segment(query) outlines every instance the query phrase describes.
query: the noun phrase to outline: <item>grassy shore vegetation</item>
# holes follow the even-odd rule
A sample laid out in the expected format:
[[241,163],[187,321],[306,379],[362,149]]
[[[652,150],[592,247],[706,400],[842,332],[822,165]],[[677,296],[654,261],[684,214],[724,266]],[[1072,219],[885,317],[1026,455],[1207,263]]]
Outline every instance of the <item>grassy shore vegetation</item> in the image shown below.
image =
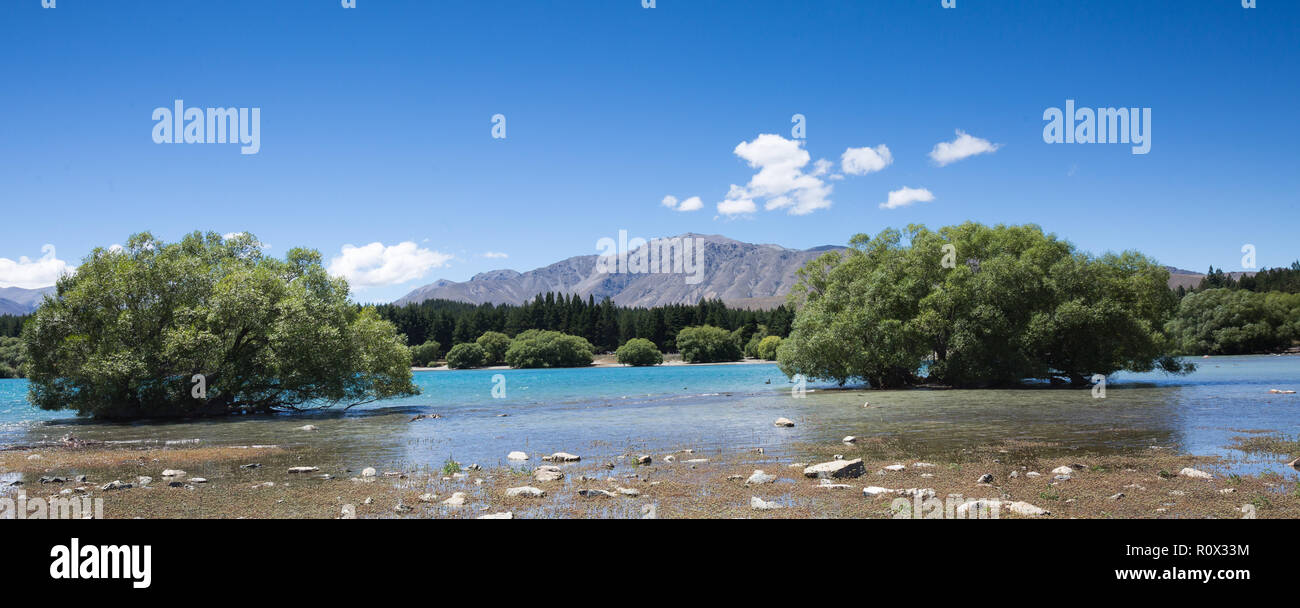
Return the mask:
[[789,298],[799,309],[791,334],[779,349],[778,360],[784,373],[841,382],[862,378],[875,388],[906,386],[926,382],[965,387],[1012,385],[1031,379],[1085,385],[1093,374],[1109,374],[1121,370],[1184,373],[1194,368],[1172,357],[1171,343],[1160,330],[1178,305],[1176,295],[1168,289],[1168,270],[1137,252],[1091,256],[1035,226],[986,226],[970,222],[933,231],[915,224],[902,231],[886,229],[874,237],[859,233],[846,251],[826,253],[800,271],[800,281]]
[[261,244],[247,233],[226,239],[215,233],[194,233],[175,243],[164,242],[147,233],[134,234],[120,250],[94,249],[73,274],[58,280],[57,297],[44,303],[24,326],[22,338],[30,382],[29,401],[46,410],[72,409],[83,415],[118,419],[229,414],[350,405],[419,392],[411,381],[411,354],[400,335],[371,308],[360,308],[349,302],[347,282],[327,275],[317,251],[294,248],[281,260],[263,255]]

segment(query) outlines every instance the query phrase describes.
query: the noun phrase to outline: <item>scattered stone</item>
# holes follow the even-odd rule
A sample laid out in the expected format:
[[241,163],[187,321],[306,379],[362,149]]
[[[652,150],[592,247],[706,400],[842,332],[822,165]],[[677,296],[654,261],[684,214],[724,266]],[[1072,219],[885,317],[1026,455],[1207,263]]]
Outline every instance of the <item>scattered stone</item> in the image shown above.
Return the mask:
[[664,462],[667,463],[672,463],[676,460],[675,456],[671,455],[668,455],[664,457]]
[[162,471],[161,476],[164,477],[182,477],[186,475],[186,472],[182,470],[167,469],[167,470]]
[[710,461],[706,458],[696,458],[694,459],[689,459],[684,461],[685,463],[692,464],[700,464],[705,463]]
[[977,480],[977,484],[991,484],[993,481],[993,475],[987,473],[980,476]]
[[260,468],[262,465],[259,463],[250,463],[248,464],[240,465],[240,469],[253,469]]
[[989,517],[995,517],[1003,505],[1003,501],[987,499],[976,499],[963,502],[956,507],[955,512],[956,517],[961,518],[968,518],[985,514]]
[[527,497],[540,498],[546,496],[546,492],[538,488],[529,486],[508,488],[505,493],[507,497]]
[[1209,479],[1213,478],[1213,475],[1207,472],[1188,467],[1180,470],[1179,475],[1196,479]]
[[250,486],[254,489],[261,488],[267,488],[274,487],[276,483],[269,481],[265,482],[259,483],[252,486]]
[[1025,474],[1025,476],[1029,478],[1034,478],[1039,477],[1042,475],[1041,474],[1035,471],[1030,471]]
[[873,497],[885,494],[890,494],[896,492],[893,490],[876,486],[868,486],[863,489],[864,495]]
[[409,420],[408,423],[412,423],[420,420],[429,419],[439,419],[443,417],[438,414],[418,414]]
[[607,490],[595,489],[580,489],[576,492],[581,496],[590,497],[606,497],[611,498],[615,497],[615,494]]
[[1019,477],[1020,476],[1019,471],[1014,470],[1009,473],[1008,478],[1014,479]]
[[1051,472],[1056,475],[1070,475],[1074,473],[1074,469],[1068,466],[1062,466],[1055,469],[1054,468]]
[[520,451],[513,451],[508,454],[507,459],[517,461],[526,461],[530,459],[526,452]]
[[652,463],[652,458],[648,455],[641,455],[637,456],[635,461],[637,465],[648,465]]
[[774,502],[765,501],[757,497],[751,497],[750,504],[750,508],[757,510],[772,510],[784,508],[784,505]]
[[513,512],[500,512],[502,513],[487,514],[478,516],[476,519],[513,519]]
[[1121,499],[1125,497],[1125,493],[1121,492],[1113,495],[1108,498],[1111,500],[1117,500]]
[[901,464],[894,464],[883,467],[884,470],[888,471],[892,471],[896,472],[905,470],[905,465]]
[[836,490],[851,489],[852,486],[845,484],[840,484],[834,483],[829,479],[822,478],[816,487],[824,489],[831,489]]
[[774,475],[767,474],[762,470],[755,470],[748,479],[745,480],[746,485],[753,485],[771,483],[773,482],[778,478]]
[[787,418],[781,417],[775,420],[773,424],[777,427],[794,427],[795,423]]
[[729,475],[726,479],[729,481],[741,480],[746,479],[745,476],[738,474],[732,474],[734,475]]
[[928,473],[923,473],[919,475],[921,476],[919,477],[928,479],[930,478],[934,478],[934,474]]
[[927,500],[936,496],[936,492],[932,489],[926,488],[909,488],[896,490],[895,493],[900,496],[915,498],[919,498],[922,500]]
[[931,463],[925,462],[917,462],[912,465],[915,468],[933,468],[935,465]]
[[319,467],[305,466],[298,467],[292,467],[287,470],[291,474],[297,474],[313,472],[319,471]]
[[1296,394],[1296,391],[1287,389],[1285,390],[1274,389],[1270,389],[1269,393],[1274,394]]
[[464,506],[467,499],[465,492],[455,492],[448,499],[444,500],[442,504],[450,506]]
[[295,430],[306,431],[314,431],[319,430],[317,426],[308,424],[298,428]]
[[581,461],[579,456],[563,452],[557,452],[548,456],[543,456],[543,461],[558,462],[572,462]]
[[535,468],[533,474],[535,480],[541,482],[557,481],[564,478],[564,474],[558,467],[551,465],[545,465]]
[[208,479],[200,477],[194,477],[196,478],[191,478],[187,480],[188,483],[195,484],[201,484],[208,483]]
[[41,476],[38,481],[43,484],[50,483],[63,483],[67,481],[63,478],[58,476],[49,477]]
[[363,502],[363,504],[368,505],[370,505],[374,503],[374,499],[371,497],[367,497]]
[[1032,516],[1043,516],[1050,515],[1050,511],[1041,508],[1023,501],[1016,501],[1006,505],[1013,513],[1021,515]]
[[841,454],[837,454],[833,455],[833,460],[843,460],[844,456]]
[[77,475],[74,480],[79,483],[85,483],[87,482],[87,478],[85,474],[81,475]]
[[399,513],[403,513],[412,511],[412,507],[405,505],[400,499],[395,506],[394,511]]
[[1172,496],[1177,496],[1181,497],[1186,495],[1186,492],[1179,490],[1173,490],[1167,493]]
[[836,460],[809,466],[802,471],[806,477],[815,478],[821,477],[838,478],[855,478],[865,474],[865,467],[861,458],[851,460]]
[[843,438],[841,442],[848,444],[857,443],[857,437],[851,435]]
[[186,483],[179,481],[170,481],[167,485],[174,488],[186,487]]
[[356,519],[356,509],[354,505],[348,504],[344,504],[342,508],[340,519]]
[[1146,488],[1138,484],[1129,484],[1123,487],[1126,489],[1130,489],[1133,490],[1144,491]]
[[101,487],[101,491],[106,491],[128,489],[132,487],[132,484],[123,482],[119,480],[115,480],[106,484]]
[[1300,458],[1296,458],[1287,465],[1298,471],[1300,471]]
[[1072,479],[1071,475],[1067,475],[1061,474],[1063,475],[1056,475],[1053,479],[1057,481],[1068,481]]
[[362,477],[366,477],[371,478],[376,477],[378,473],[376,469],[372,467],[367,467],[361,472]]
[[620,494],[627,496],[635,497],[640,496],[640,491],[634,488],[630,488],[616,487],[616,491]]
[[1227,494],[1236,493],[1236,489],[1234,488],[1226,488],[1219,490],[1219,493],[1223,494]]

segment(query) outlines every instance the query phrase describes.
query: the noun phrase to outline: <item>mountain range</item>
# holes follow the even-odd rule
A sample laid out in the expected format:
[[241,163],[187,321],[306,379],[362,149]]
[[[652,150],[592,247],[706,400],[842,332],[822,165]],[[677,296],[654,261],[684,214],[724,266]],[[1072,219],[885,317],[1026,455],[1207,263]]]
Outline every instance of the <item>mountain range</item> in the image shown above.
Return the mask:
[[[642,272],[633,262],[626,272],[600,272],[597,265],[600,260],[611,269],[617,269],[617,254],[575,256],[532,271],[499,270],[481,273],[464,282],[441,280],[418,288],[393,303],[400,305],[415,303],[430,299],[446,299],[473,303],[522,304],[542,293],[551,292],[592,296],[599,302],[608,296],[617,306],[648,307],[672,304],[695,304],[701,299],[720,299],[732,307],[773,308],[781,303],[796,281],[795,272],[807,262],[826,252],[843,248],[829,245],[800,251],[770,244],[750,244],[721,236],[688,233],[654,241],[631,250],[629,258],[635,260],[638,255],[649,257],[649,250],[662,251],[662,241],[684,242],[687,238],[702,245],[703,257],[697,269],[690,262],[698,259],[693,248],[684,257],[683,272]],[[672,250],[661,260],[677,262]]]
[[54,286],[33,289],[27,289],[16,287],[0,287],[0,315],[24,315],[33,312],[41,303],[44,295],[48,294],[52,295],[56,291]]

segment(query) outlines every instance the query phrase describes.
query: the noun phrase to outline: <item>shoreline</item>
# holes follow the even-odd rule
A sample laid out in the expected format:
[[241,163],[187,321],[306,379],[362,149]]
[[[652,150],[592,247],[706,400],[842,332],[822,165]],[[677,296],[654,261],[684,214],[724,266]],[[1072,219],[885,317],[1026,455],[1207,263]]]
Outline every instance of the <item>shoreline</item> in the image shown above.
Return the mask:
[[[50,448],[0,453],[0,496],[103,498],[105,518],[395,518],[594,518],[848,518],[951,517],[956,504],[975,499],[997,507],[998,519],[1145,518],[1300,518],[1300,492],[1294,479],[1275,474],[1223,475],[1220,459],[1148,449],[1116,454],[1040,455],[1045,446],[1006,441],[922,462],[911,457],[896,440],[876,438],[849,443],[801,446],[813,462],[794,462],[755,451],[689,447],[649,454],[625,454],[608,461],[545,462],[542,453],[493,465],[408,463],[393,470],[366,470],[370,465],[300,447],[256,446],[151,448]],[[816,463],[853,470],[854,474],[819,479],[809,476],[804,468]],[[164,469],[179,475],[163,478]]]
[[619,363],[610,355],[602,355],[596,357],[591,365],[579,367],[531,368],[515,368],[503,365],[453,370],[446,365],[431,367],[412,367],[411,371],[475,371],[492,370],[496,371],[515,370],[564,369],[624,368],[633,369],[639,367],[648,368],[686,366],[697,367],[728,365],[741,365],[776,364],[775,361],[748,358],[740,361],[701,363],[687,363],[681,360],[679,355],[665,355],[665,361],[661,364],[650,366],[632,366]]

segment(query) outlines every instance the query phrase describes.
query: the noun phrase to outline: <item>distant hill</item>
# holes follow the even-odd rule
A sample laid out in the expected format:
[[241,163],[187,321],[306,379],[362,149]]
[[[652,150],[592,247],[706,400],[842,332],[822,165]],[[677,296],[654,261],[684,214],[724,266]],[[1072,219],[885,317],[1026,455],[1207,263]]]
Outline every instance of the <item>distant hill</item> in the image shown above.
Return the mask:
[[414,290],[393,303],[401,305],[432,299],[444,299],[474,303],[521,304],[542,293],[555,292],[592,296],[598,301],[608,297],[620,306],[647,307],[671,304],[695,304],[701,299],[719,299],[735,307],[769,309],[780,305],[796,281],[795,272],[811,259],[840,247],[824,246],[806,250],[789,249],[775,245],[746,243],[721,236],[688,233],[675,238],[701,238],[704,245],[703,267],[698,274],[699,282],[691,284],[684,273],[596,273],[597,255],[575,256],[532,271],[497,270],[478,274],[464,282],[440,280]]
[[[1165,267],[1170,273],[1170,278],[1168,284],[1171,289],[1176,289],[1181,286],[1187,289],[1191,289],[1199,286],[1201,281],[1206,275],[1202,273],[1167,266]],[[1224,274],[1232,277],[1235,280],[1239,280],[1245,276],[1252,276],[1256,274],[1255,272],[1232,272]]]
[[0,287],[0,315],[24,315],[33,312],[41,303],[45,294],[55,294],[55,286],[43,287],[45,288],[29,289],[14,287]]

